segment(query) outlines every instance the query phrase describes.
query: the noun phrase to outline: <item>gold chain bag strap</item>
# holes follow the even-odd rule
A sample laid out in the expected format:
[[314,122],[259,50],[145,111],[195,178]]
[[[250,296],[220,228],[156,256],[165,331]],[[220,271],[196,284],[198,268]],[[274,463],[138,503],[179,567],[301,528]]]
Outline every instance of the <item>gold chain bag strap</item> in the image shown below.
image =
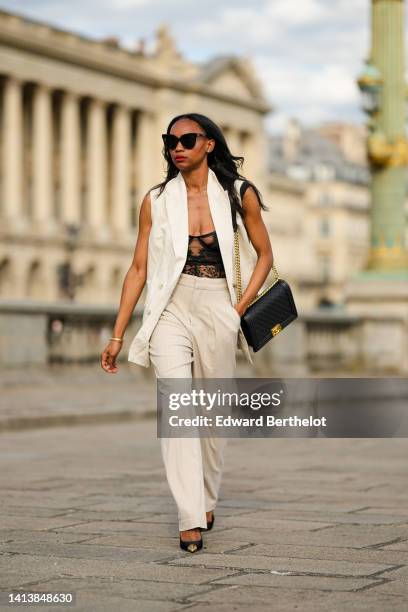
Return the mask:
[[[273,263],[272,268],[276,278],[271,285],[264,290],[251,301],[241,318],[241,328],[249,345],[257,352],[271,339],[275,336],[298,316],[291,289],[286,281],[279,277],[279,273]],[[235,277],[238,302],[242,296],[242,284],[240,264],[239,244],[238,225],[234,232],[234,257]],[[240,189],[241,203],[245,189],[250,184],[244,181]]]

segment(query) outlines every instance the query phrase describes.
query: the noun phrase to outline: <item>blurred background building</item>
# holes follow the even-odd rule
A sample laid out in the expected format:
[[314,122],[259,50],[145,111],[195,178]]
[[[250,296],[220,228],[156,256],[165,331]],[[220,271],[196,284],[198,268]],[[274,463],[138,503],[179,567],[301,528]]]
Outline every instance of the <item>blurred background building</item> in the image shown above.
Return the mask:
[[80,303],[117,304],[123,278],[128,268],[137,233],[138,209],[146,191],[164,178],[161,134],[174,114],[197,109],[215,118],[223,129],[233,152],[245,156],[246,172],[257,182],[262,183],[266,144],[262,118],[269,109],[249,62],[231,57],[217,58],[202,66],[196,66],[184,60],[177,51],[173,40],[165,27],[158,29],[155,52],[146,56],[141,47],[132,53],[124,50],[112,39],[97,42],[1,11],[0,15],[1,109],[1,204],[0,297],[50,301],[73,298]]
[[[367,255],[369,224],[369,171],[367,166],[365,150],[365,128],[356,125],[337,123],[328,123],[314,129],[302,127],[296,119],[291,119],[282,135],[270,137],[268,174],[271,202],[277,201],[279,185],[285,185],[294,192],[292,214],[287,223],[288,228],[278,232],[274,242],[279,258],[291,262],[290,276],[296,279],[300,303],[303,310],[342,304],[344,284],[351,272],[361,268]],[[287,213],[288,205],[279,203],[274,210],[277,216],[271,226],[278,224],[283,210]],[[290,227],[294,232],[297,227],[297,236],[288,241]],[[297,253],[297,258],[290,254]]]

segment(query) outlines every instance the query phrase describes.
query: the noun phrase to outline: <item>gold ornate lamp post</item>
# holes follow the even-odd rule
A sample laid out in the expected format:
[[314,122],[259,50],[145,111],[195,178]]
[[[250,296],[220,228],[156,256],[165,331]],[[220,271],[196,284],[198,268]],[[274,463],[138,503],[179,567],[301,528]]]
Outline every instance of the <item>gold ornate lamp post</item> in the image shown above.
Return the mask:
[[357,276],[361,279],[368,275],[363,272],[379,273],[380,277],[388,276],[395,277],[408,275],[408,253],[405,241],[405,210],[408,155],[408,144],[405,132],[406,110],[406,86],[404,78],[404,0],[372,0],[372,50],[364,70],[357,81],[363,96],[363,108],[369,116],[368,124],[369,134],[367,141],[367,152],[372,175],[371,190],[371,230],[370,251],[365,270]]
[[349,312],[360,315],[359,339],[359,357],[362,367],[372,371],[403,373],[408,375],[408,252],[405,240],[406,230],[405,210],[408,157],[408,146],[405,131],[407,90],[404,79],[404,0],[371,0],[372,49],[364,69],[357,81],[363,96],[363,107],[368,116],[367,152],[371,171],[370,249],[365,268],[350,278],[344,289],[345,303]]

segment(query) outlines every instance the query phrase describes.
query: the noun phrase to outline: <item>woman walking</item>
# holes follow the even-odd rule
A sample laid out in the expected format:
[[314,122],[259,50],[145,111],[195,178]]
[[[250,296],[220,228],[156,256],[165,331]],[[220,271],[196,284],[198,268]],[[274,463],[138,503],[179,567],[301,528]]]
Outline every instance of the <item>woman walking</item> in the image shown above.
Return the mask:
[[[251,350],[240,327],[240,318],[254,297],[262,290],[273,263],[272,248],[260,209],[267,209],[257,188],[237,172],[244,158],[232,155],[220,128],[209,117],[196,113],[188,113],[172,118],[163,139],[163,154],[167,163],[167,175],[164,181],[148,191],[141,204],[138,235],[133,260],[124,280],[119,310],[110,341],[102,354],[101,365],[108,373],[117,373],[116,359],[122,347],[123,336],[143,288],[147,286],[142,323],[129,348],[128,361],[147,367],[152,364],[157,378],[230,378],[235,376],[237,346],[241,348],[249,362],[253,363]],[[202,547],[202,531],[211,529],[221,480],[226,439],[217,437],[171,438],[162,437],[161,450],[170,489],[177,505],[181,548],[194,553]],[[243,298],[237,303],[234,274],[234,229],[239,233]],[[240,200],[240,188],[245,180],[243,196]]]

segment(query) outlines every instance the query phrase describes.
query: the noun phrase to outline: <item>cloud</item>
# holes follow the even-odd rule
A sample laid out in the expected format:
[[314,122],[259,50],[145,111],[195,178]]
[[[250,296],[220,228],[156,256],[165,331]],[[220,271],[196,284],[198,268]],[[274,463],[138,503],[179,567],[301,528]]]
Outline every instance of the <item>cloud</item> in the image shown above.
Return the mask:
[[296,0],[296,6],[288,0],[270,0],[265,7],[265,17],[278,22],[283,25],[293,26],[297,24],[317,23],[323,20],[330,10],[330,3],[324,3],[317,0]]
[[149,0],[111,0],[111,5],[113,10],[117,9],[120,10],[125,10],[133,8],[139,8],[146,5],[151,1]]
[[289,116],[297,116],[305,125],[327,119],[363,121],[364,117],[360,109],[360,96],[355,82],[369,49],[370,17],[370,2],[366,0],[275,0],[207,0],[205,8],[188,0],[71,0],[67,2],[56,2],[52,0],[0,0],[0,7],[26,15],[91,37],[116,36],[127,46],[132,47],[138,39],[144,38],[149,49],[159,24],[167,22],[181,52],[191,61],[205,61],[219,54],[250,55],[261,79],[267,96],[276,111],[269,116],[266,124],[271,128],[281,126]]

